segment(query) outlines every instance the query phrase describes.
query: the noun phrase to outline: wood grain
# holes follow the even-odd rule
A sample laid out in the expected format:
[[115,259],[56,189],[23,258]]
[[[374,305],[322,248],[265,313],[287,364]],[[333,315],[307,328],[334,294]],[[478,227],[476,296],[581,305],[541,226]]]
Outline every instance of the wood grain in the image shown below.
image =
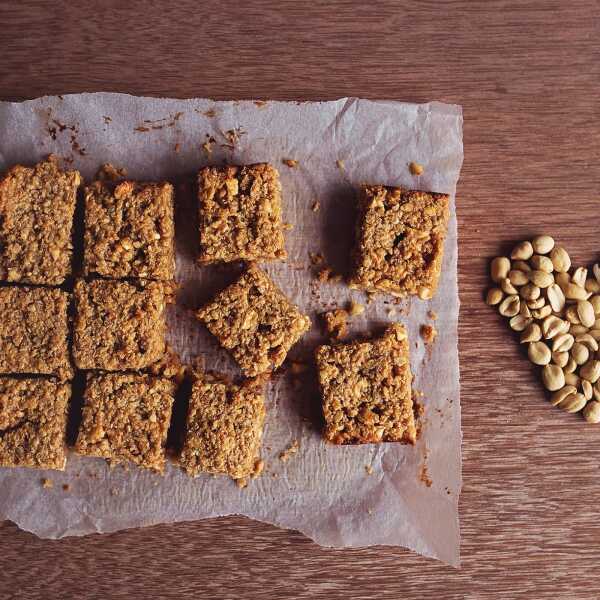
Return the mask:
[[461,502],[463,568],[457,571],[399,549],[377,548],[343,551],[325,550],[299,535],[237,517],[53,542],[39,540],[8,523],[0,526],[0,598],[316,598],[597,599],[600,595],[597,549],[600,538],[600,429],[549,407],[535,374],[500,318],[482,302],[488,260],[515,241],[544,230],[556,236],[581,264],[599,259],[598,210],[600,199],[600,105],[597,94],[600,77],[600,4],[596,1],[497,2],[283,1],[136,3],[77,1],[1,3],[0,8],[0,96],[6,99],[29,98],[44,94],[101,90],[183,97],[303,99],[329,99],[347,95],[415,101],[440,100],[464,105],[465,164],[458,191],[461,301],[460,344],[464,441],[464,487]]

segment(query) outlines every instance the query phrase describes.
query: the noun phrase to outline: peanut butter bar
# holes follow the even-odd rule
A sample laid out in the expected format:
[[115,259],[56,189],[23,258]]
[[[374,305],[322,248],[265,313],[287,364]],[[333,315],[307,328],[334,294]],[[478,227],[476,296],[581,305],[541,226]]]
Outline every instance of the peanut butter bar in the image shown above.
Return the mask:
[[142,183],[127,181],[115,185],[107,182],[96,181],[85,189],[85,203],[84,267],[86,275],[97,275],[111,279],[138,278],[168,281],[174,278],[175,269],[173,195],[173,186],[168,183]]
[[232,355],[244,373],[250,377],[277,369],[283,362],[289,350],[310,327],[311,323],[309,318],[301,313],[285,296],[266,274],[255,265],[251,264],[239,280],[218,294],[212,301],[197,312],[196,316]]
[[355,271],[350,281],[350,287],[373,291],[383,291],[395,296],[416,295],[423,299],[432,298],[437,288],[443,257],[443,248],[449,216],[449,197],[444,194],[407,190],[401,188],[372,185],[366,185],[361,188],[359,200],[359,215],[357,225],[357,241],[355,251]]
[[317,349],[316,358],[322,395],[325,424],[324,438],[335,444],[355,444],[385,442],[402,442],[415,443],[416,433],[411,387],[412,378],[409,360],[409,345],[404,327],[400,324],[393,324],[380,339],[332,346],[324,345]]
[[280,259],[286,259],[281,217],[281,188],[278,171],[269,164],[255,164],[243,166],[207,167],[199,171],[198,178],[199,218],[200,230],[200,251],[198,260],[200,264],[241,260],[254,261]]
[[28,467],[60,470],[64,470],[66,464],[65,443],[67,424],[68,401],[71,394],[70,385],[46,378],[27,378],[19,379],[0,376],[0,467]]
[[128,462],[158,472],[164,472],[165,462],[165,447],[174,399],[175,384],[168,380],[151,376],[119,373],[88,375],[85,393],[82,420],[75,448],[76,452],[83,455],[105,458],[113,465]]
[[58,289],[14,287],[1,287],[0,293],[0,373],[9,374],[34,374],[53,375],[66,379],[72,376],[68,345],[68,324],[67,311],[70,295]]
[[251,475],[254,471],[255,462],[259,457],[265,412],[261,381],[247,380],[239,386],[227,382],[216,374],[199,374],[194,382],[188,411],[186,435],[180,463],[189,475],[194,476],[202,472],[228,475],[235,479],[239,479]]
[[161,359],[165,351],[165,286],[159,282],[138,281],[134,282],[97,280],[88,282],[77,280],[75,287],[75,314],[73,348],[73,354],[76,365],[81,369],[98,369],[110,371],[135,370],[142,369]]
[[77,189],[81,182],[81,175],[76,171],[62,171],[58,166],[56,157],[52,156],[30,168],[19,165],[12,167],[0,181],[0,280],[12,282],[53,285],[61,285],[72,270],[72,226]]

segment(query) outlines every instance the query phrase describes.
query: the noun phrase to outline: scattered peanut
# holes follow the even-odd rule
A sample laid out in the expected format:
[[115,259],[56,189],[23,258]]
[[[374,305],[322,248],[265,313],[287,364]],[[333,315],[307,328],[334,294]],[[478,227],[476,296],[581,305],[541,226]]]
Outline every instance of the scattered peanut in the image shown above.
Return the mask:
[[583,414],[586,421],[593,424],[600,422],[600,402],[596,401],[592,401],[587,403],[587,404],[583,410]]

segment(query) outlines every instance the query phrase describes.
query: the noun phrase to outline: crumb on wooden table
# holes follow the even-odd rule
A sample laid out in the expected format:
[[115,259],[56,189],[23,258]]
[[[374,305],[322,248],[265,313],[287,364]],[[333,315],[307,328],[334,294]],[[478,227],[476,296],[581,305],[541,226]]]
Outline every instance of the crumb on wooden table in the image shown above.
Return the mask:
[[290,168],[295,168],[299,165],[298,164],[299,161],[295,159],[286,158],[282,159],[282,163],[289,167]]
[[313,266],[317,266],[323,264],[324,260],[324,255],[320,252],[309,252],[309,259],[310,261]]
[[282,229],[285,230],[289,230],[287,231],[294,229],[294,225],[293,224],[288,222],[284,222],[283,224],[282,222]]
[[116,167],[110,163],[104,163],[98,170],[95,179],[103,181],[117,181],[123,179],[127,177],[127,170],[122,167]]
[[248,482],[247,478],[243,477],[244,478],[235,479],[235,482],[238,488],[243,489],[248,486]]
[[429,310],[428,313],[427,312],[429,318],[433,320],[436,320],[438,316],[436,312],[433,310]]
[[299,448],[299,442],[296,438],[291,442],[290,446],[279,454],[279,458],[282,462],[286,462],[294,455],[298,452]]
[[206,134],[206,139],[202,146],[203,149],[207,155],[209,157],[212,153],[213,147],[216,142],[215,138],[211,136],[208,134]]
[[409,163],[409,169],[412,175],[416,175],[417,176],[421,175],[424,171],[424,167],[420,164],[414,161]]
[[337,168],[343,171],[345,169],[345,165],[343,160],[339,159],[337,161],[336,159],[336,164]]
[[63,484],[62,487],[63,491],[68,492],[71,490],[71,486],[68,484]]
[[317,200],[315,200],[312,205],[310,209],[314,212],[318,212],[320,209],[320,202]]
[[368,475],[369,475],[373,474],[374,470],[372,466],[372,465],[368,464],[370,465],[365,465],[365,470],[367,474]]
[[49,478],[44,478],[41,480],[42,486],[43,488],[47,489],[51,489],[53,486],[53,480]]

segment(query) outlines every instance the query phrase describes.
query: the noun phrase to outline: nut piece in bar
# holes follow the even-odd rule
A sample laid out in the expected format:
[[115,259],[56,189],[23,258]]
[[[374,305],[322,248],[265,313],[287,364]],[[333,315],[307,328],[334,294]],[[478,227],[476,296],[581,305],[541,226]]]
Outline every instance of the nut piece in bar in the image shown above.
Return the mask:
[[175,269],[173,197],[173,186],[168,183],[142,183],[126,181],[117,184],[96,181],[85,189],[85,201],[84,269],[86,275],[98,275],[109,279],[141,278],[166,281],[173,280]]
[[449,196],[444,194],[407,190],[400,188],[375,185],[365,185],[360,189],[356,247],[354,252],[355,270],[349,282],[351,287],[373,292],[379,291],[389,293],[395,296],[417,295],[424,300],[433,297],[437,287],[442,265],[444,241],[449,217]]
[[70,385],[50,379],[40,378],[27,378],[19,379],[7,377],[0,377],[0,467],[29,467],[45,469],[64,470],[66,463],[66,452],[65,454],[68,403],[71,393]]
[[0,373],[11,374],[33,374],[54,375],[66,380],[72,376],[72,369],[69,358],[68,339],[68,323],[67,310],[69,302],[69,294],[61,290],[48,288],[2,287],[0,291],[0,347]]
[[281,188],[278,171],[269,164],[256,164],[243,166],[208,167],[201,169],[198,175],[198,183],[200,247],[198,262],[204,264],[241,260],[254,261],[282,259],[286,258],[281,216]]
[[146,375],[118,373],[88,374],[85,393],[82,420],[75,448],[76,452],[82,455],[99,457],[107,459],[111,465],[130,462],[147,469],[162,473],[165,466],[165,447],[174,399],[175,384],[169,380]]
[[259,457],[265,412],[264,400],[262,390],[264,382],[259,379],[246,380],[239,386],[228,382],[217,374],[198,374],[193,384],[188,413],[184,445],[179,462],[189,475],[195,476],[202,472],[230,475],[234,480],[249,476],[255,471],[255,462]]
[[324,345],[317,349],[316,358],[322,395],[325,426],[324,436],[327,441],[337,444],[355,444],[385,442],[400,442],[415,443],[416,431],[411,388],[412,377],[409,360],[409,345],[404,327],[398,323],[389,327],[381,338],[363,342],[357,342],[332,346]]
[[110,371],[136,370],[146,368],[163,357],[165,350],[165,284],[158,282],[138,281],[134,282],[99,280],[88,282],[79,279],[74,287],[75,309],[73,343],[73,356],[77,367],[81,369],[98,369]]
[[233,356],[246,376],[252,377],[278,368],[283,362],[289,350],[310,327],[311,323],[309,318],[301,313],[285,296],[266,274],[255,265],[251,264],[239,280],[222,291],[208,304],[196,312],[196,316]]
[[72,228],[77,189],[81,182],[81,177],[78,171],[62,171],[58,166],[56,157],[50,155],[47,159],[31,168],[18,165],[11,168],[0,180],[0,280],[12,282],[48,285],[61,285],[72,270]]

